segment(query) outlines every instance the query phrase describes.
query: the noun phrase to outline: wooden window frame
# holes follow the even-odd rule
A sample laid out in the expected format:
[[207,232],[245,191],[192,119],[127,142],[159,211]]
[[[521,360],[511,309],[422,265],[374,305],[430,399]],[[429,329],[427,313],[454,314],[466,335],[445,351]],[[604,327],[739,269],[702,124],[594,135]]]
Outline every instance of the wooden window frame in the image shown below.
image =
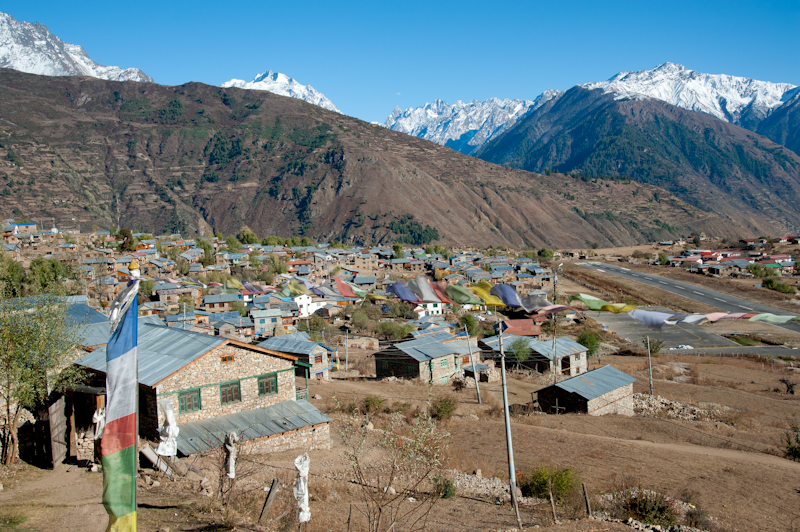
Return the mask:
[[225,354],[220,356],[220,362],[223,363],[231,362],[235,361],[235,357],[234,354]]
[[[178,393],[179,411],[180,414],[193,412],[202,410],[202,396],[200,388],[191,389],[183,391]],[[197,402],[197,408],[187,409],[184,406],[185,402],[183,399],[193,398],[196,394]]]
[[[278,379],[278,373],[276,372],[259,376],[257,379],[258,391],[259,396],[264,396],[275,395],[279,392]],[[267,386],[262,387],[262,383],[264,384],[274,382],[274,391],[266,391]]]
[[[241,385],[239,380],[235,381],[227,382],[219,385],[220,393],[220,404],[224,406],[225,405],[241,402]],[[235,385],[235,397],[233,397],[229,400],[226,400],[226,393],[229,389],[233,390]]]

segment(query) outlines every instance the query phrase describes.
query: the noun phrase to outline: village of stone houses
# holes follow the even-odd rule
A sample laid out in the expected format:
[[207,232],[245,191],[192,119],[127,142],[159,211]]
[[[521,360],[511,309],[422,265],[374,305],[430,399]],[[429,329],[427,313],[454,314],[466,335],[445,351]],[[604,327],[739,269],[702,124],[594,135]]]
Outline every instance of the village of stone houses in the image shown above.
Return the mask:
[[[30,221],[6,219],[0,277],[6,296],[0,306],[2,465],[0,469],[0,531],[106,529],[100,454],[106,396],[106,347],[112,330],[112,303],[138,273],[138,428],[137,525],[141,531],[283,530],[360,531],[549,529],[559,531],[675,530],[738,531],[800,530],[800,350],[794,257],[800,253],[800,237],[722,242],[706,234],[626,248],[575,250],[390,246],[366,247],[255,235],[245,226],[237,235],[150,235],[127,229],[68,231]],[[307,455],[308,520],[298,529],[298,462]],[[46,327],[33,327],[23,316],[40,315]],[[22,366],[12,358],[41,351]]]

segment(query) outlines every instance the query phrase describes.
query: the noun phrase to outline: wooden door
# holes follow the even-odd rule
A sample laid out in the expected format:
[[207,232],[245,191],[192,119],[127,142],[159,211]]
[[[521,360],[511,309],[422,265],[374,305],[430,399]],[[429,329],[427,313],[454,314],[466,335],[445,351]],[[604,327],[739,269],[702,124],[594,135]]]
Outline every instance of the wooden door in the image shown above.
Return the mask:
[[53,468],[62,463],[66,455],[67,449],[68,427],[65,412],[65,397],[61,396],[49,406],[49,422],[52,464]]

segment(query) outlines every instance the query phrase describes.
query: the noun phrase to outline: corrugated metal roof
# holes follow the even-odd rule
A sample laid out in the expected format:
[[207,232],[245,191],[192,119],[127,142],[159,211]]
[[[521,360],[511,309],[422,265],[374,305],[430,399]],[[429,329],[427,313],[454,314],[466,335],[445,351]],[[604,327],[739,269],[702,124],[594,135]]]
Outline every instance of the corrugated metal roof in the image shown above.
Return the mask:
[[574,393],[588,400],[594,399],[628,384],[635,382],[637,379],[609,365],[602,367],[570,378],[551,386],[555,386],[568,392]]
[[[521,336],[504,333],[503,338],[504,349],[507,355],[509,347],[515,340],[521,338],[527,341],[530,348],[536,353],[550,360],[553,360],[553,341],[539,341],[527,336]],[[587,348],[567,337],[562,337],[556,339],[556,352],[558,358],[576,354],[587,351]],[[499,352],[499,335],[481,340],[485,345],[491,348],[495,351]]]
[[294,337],[287,338],[286,336],[282,336],[272,337],[257,344],[260,347],[284,353],[299,355],[309,355],[319,350],[322,346],[309,340],[301,339]]
[[226,434],[235,430],[239,434],[240,442],[261,438],[322,423],[333,421],[308,402],[302,401],[286,401],[272,406],[181,424],[177,443],[178,449],[184,456],[216,448],[223,444]]
[[[182,329],[160,326],[145,322],[140,324],[138,342],[139,382],[147,386],[153,386],[182,367],[223,343],[227,339],[188,331]],[[106,347],[103,346],[79,359],[76,363],[80,365],[102,372],[106,372]],[[107,333],[103,344],[109,340]]]

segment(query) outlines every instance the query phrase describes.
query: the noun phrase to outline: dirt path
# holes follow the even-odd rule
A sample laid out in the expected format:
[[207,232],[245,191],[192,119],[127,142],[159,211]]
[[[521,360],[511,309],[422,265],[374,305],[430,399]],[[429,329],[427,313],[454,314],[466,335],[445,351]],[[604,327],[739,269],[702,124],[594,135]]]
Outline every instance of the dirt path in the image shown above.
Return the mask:
[[0,494],[0,517],[24,516],[26,520],[21,524],[22,530],[33,530],[45,532],[75,531],[92,532],[101,532],[106,529],[107,515],[102,504],[102,474],[89,472],[84,468],[62,464],[53,471],[44,471],[38,479],[28,482],[19,482],[13,487],[4,489]]

